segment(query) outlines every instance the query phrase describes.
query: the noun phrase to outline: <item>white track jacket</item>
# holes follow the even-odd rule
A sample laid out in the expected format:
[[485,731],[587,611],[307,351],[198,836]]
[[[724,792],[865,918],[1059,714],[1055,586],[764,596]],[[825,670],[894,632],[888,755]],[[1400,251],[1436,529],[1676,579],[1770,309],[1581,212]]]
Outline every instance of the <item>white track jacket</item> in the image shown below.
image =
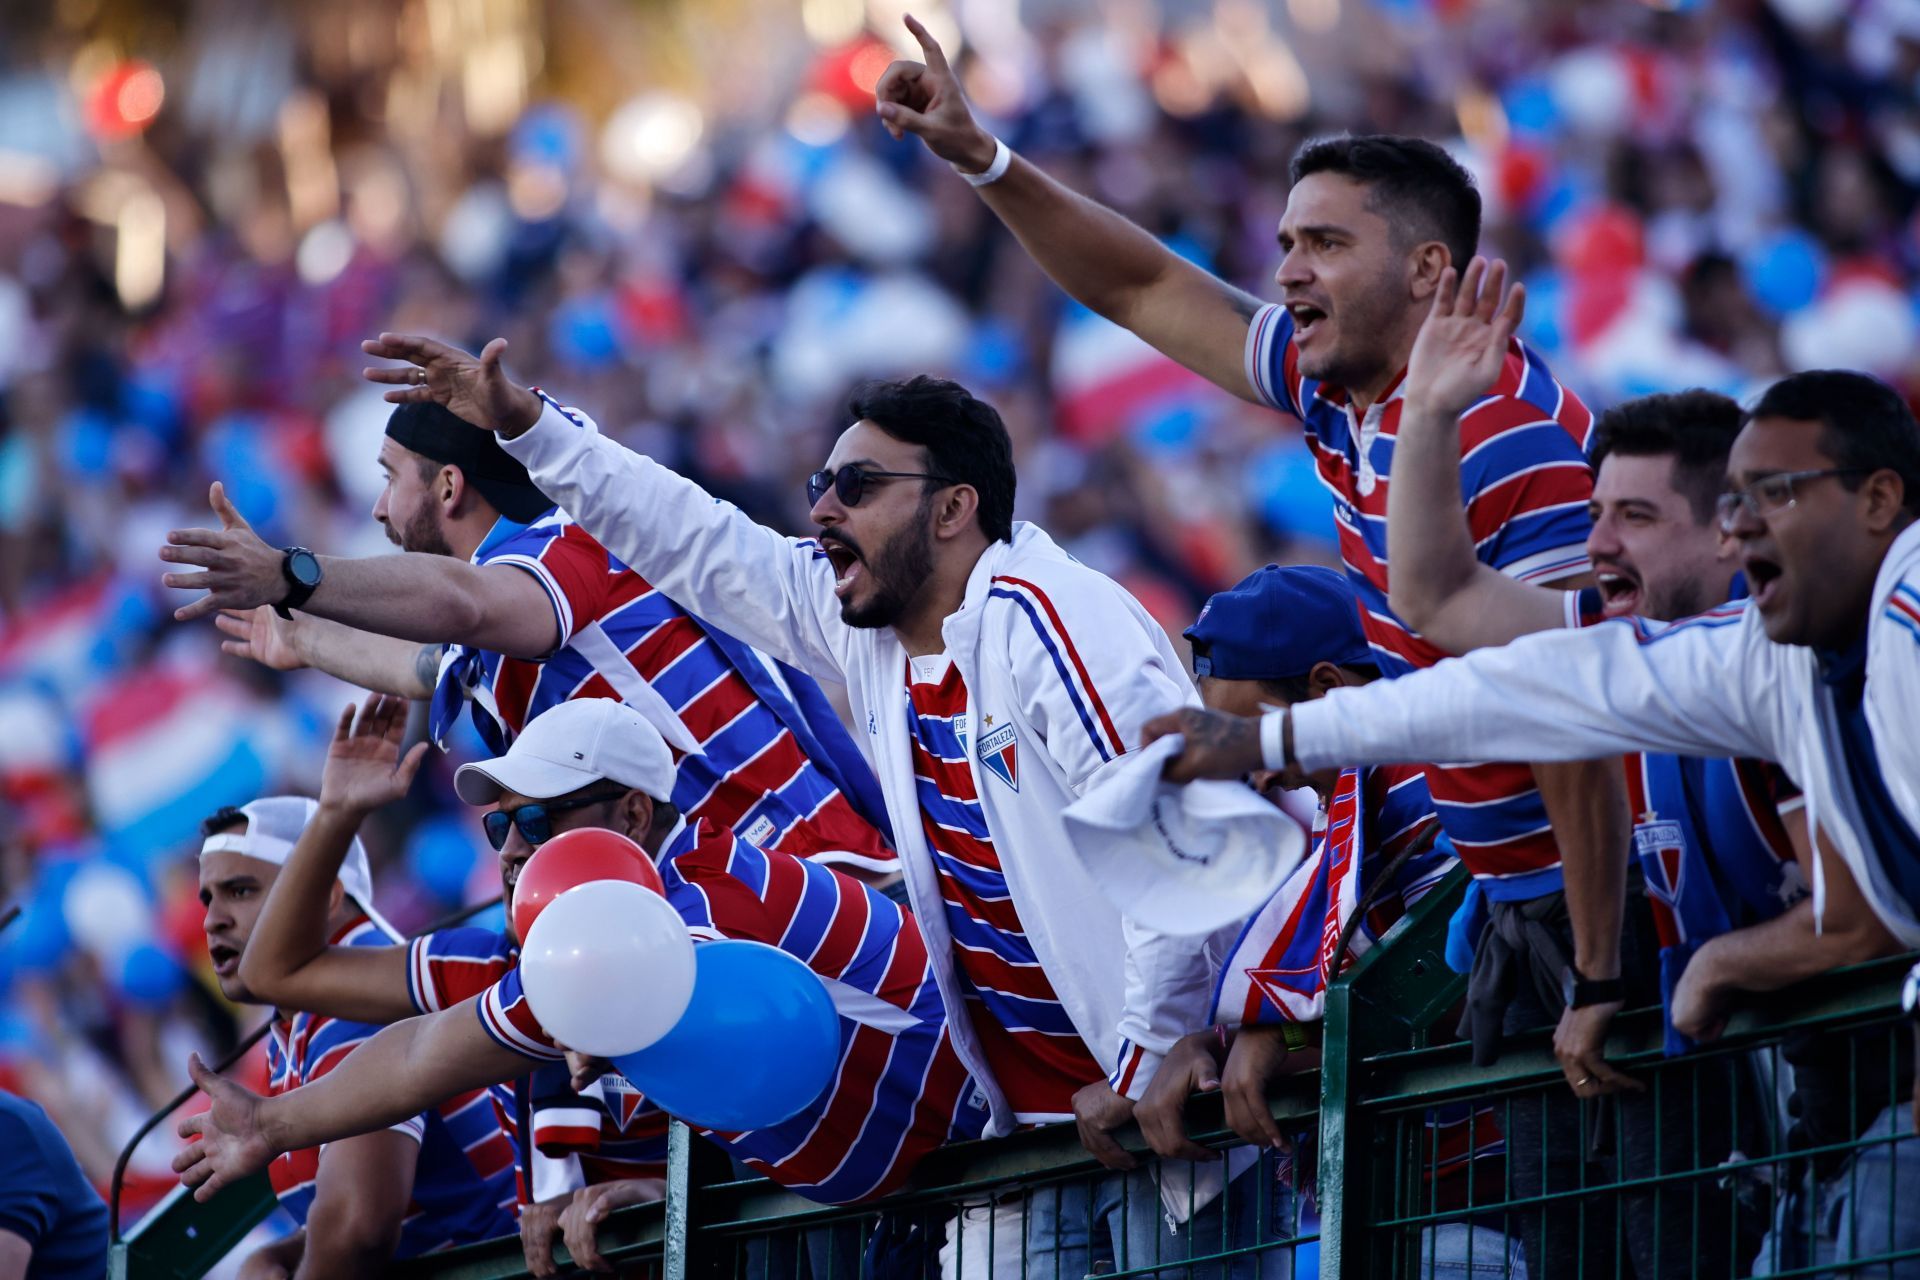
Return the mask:
[[[1046,974],[1088,1049],[1113,1068],[1109,1083],[1137,1100],[1175,1039],[1207,1025],[1212,981],[1226,939],[1177,938],[1152,933],[1123,920],[1072,854],[1060,813],[1140,741],[1145,720],[1198,699],[1165,633],[1119,584],[1072,559],[1038,528],[1022,522],[1009,543],[992,544],[972,570],[962,607],[943,624],[945,644],[968,689],[969,763],[1016,909]],[[881,783],[915,916],[925,936],[960,1055],[988,1095],[994,1134],[1012,1130],[1013,1114],[987,1069],[962,1003],[943,903],[923,829],[912,764],[905,649],[890,628],[854,629],[841,622],[831,564],[815,541],[783,537],[676,474],[599,433],[587,417],[549,402],[537,425],[503,446],[527,466],[536,484],[615,555],[679,604],[781,661],[847,688],[855,730]],[[1009,754],[1017,787],[1006,779]]]
[[[1569,760],[1632,751],[1763,758],[1781,763],[1806,793],[1808,820],[1826,830],[1880,920],[1906,947],[1920,946],[1920,903],[1902,899],[1884,862],[1894,852],[1871,847],[1848,771],[1834,706],[1811,648],[1777,644],[1767,639],[1756,607],[1733,604],[1664,629],[1637,619],[1608,622],[1584,630],[1538,633],[1501,648],[1484,649],[1399,679],[1346,690],[1293,708],[1295,752],[1304,768],[1449,759]],[[1869,618],[1864,708],[1879,768],[1892,801],[1909,828],[1920,832],[1920,543],[1920,523],[1894,541],[1876,577]],[[1825,896],[1816,876],[1816,911]]]

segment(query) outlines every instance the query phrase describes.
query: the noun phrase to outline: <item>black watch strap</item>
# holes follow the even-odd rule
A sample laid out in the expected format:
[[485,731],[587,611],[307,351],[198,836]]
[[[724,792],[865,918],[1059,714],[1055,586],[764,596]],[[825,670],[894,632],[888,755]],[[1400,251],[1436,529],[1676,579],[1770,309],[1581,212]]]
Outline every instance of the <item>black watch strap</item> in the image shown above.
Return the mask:
[[1589,979],[1580,974],[1576,967],[1569,964],[1563,976],[1563,996],[1568,1007],[1575,1009],[1624,1000],[1625,992],[1624,978],[1618,976],[1607,979]]

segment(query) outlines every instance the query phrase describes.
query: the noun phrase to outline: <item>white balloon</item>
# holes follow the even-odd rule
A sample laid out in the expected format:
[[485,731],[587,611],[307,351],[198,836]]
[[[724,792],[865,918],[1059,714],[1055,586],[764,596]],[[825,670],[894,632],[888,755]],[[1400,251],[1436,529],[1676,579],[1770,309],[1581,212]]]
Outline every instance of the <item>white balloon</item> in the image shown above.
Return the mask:
[[96,859],[78,870],[66,888],[61,908],[70,934],[81,946],[105,962],[114,963],[134,946],[151,937],[153,906],[138,879],[126,868]]
[[654,891],[626,881],[591,881],[561,893],[548,904],[530,928],[520,956],[521,980],[532,1012],[548,1035],[566,1048],[608,1059],[641,1050],[658,1041],[679,1021],[691,1001],[695,977],[694,945],[683,920],[669,903]]

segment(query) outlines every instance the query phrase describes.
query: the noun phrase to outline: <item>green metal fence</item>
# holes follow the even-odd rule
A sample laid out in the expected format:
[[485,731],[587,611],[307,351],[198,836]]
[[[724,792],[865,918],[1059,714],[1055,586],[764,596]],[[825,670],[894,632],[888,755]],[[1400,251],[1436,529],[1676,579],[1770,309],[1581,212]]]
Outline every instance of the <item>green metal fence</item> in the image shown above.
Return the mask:
[[[1450,1033],[1463,983],[1442,961],[1446,924],[1465,884],[1457,879],[1427,898],[1330,990],[1322,1072],[1291,1079],[1271,1103],[1293,1150],[1264,1153],[1217,1197],[1204,1181],[1217,1166],[1114,1177],[1088,1160],[1068,1125],[948,1148],[926,1159],[906,1189],[882,1203],[837,1209],[816,1205],[761,1179],[736,1179],[716,1150],[675,1126],[666,1201],[617,1211],[599,1229],[599,1250],[627,1276],[853,1277],[879,1259],[882,1275],[1243,1277],[1459,1275],[1524,1274],[1530,1252],[1541,1276],[1641,1276],[1758,1274],[1920,1276],[1920,1141],[1902,1141],[1912,1031],[1893,1015],[1905,959],[1829,974],[1737,1016],[1720,1044],[1673,1060],[1661,1058],[1658,1010],[1630,1011],[1618,1020],[1608,1053],[1647,1086],[1627,1104],[1579,1105],[1567,1091],[1544,1032],[1513,1042],[1493,1068],[1475,1068]],[[209,1206],[171,1200],[116,1246],[116,1275],[196,1276],[267,1209],[257,1187],[226,1191]],[[470,1280],[527,1274],[517,1237],[415,1260],[402,1275]],[[1836,1083],[1819,1121],[1789,1115],[1782,1088],[1791,1060],[1803,1076],[1811,1060]],[[1216,1097],[1189,1106],[1199,1142],[1229,1148]],[[1171,1186],[1171,1202],[1201,1209],[1177,1230],[1166,1230],[1154,1178]],[[1111,1225],[1112,1245],[1081,1241],[1089,1216]],[[1122,1144],[1144,1151],[1136,1132]]]

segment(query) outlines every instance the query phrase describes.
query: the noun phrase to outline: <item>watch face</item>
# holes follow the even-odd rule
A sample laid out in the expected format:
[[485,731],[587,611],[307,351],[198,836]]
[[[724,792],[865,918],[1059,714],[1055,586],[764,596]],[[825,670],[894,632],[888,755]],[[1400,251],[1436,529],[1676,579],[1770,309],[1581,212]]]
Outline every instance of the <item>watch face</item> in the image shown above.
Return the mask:
[[303,586],[311,588],[318,585],[321,579],[321,569],[317,557],[309,551],[299,550],[291,554],[288,560],[288,568],[293,578]]

